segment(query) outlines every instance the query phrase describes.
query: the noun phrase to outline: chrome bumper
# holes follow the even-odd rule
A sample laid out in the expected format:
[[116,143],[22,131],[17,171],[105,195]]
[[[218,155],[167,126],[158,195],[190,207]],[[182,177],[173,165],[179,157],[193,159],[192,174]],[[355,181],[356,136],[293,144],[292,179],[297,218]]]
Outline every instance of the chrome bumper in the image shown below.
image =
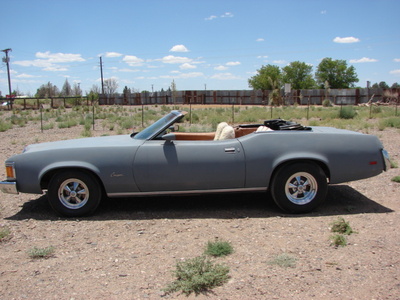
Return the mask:
[[2,181],[0,183],[0,189],[3,193],[14,194],[19,194],[18,189],[17,191],[17,186],[16,182]]
[[385,149],[382,149],[382,153],[384,161],[385,171],[388,171],[391,167],[390,157],[388,153]]

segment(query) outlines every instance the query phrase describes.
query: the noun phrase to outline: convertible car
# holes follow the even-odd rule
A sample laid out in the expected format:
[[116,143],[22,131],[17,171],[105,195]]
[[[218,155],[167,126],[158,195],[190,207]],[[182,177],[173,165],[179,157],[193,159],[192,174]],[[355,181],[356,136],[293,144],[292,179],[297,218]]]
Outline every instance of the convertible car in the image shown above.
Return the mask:
[[270,120],[260,124],[249,124],[232,127],[226,123],[219,124],[216,132],[200,133],[178,132],[177,124],[187,112],[174,110],[140,132],[131,135],[96,137],[37,144],[27,146],[22,153],[11,157],[5,163],[7,180],[0,182],[0,187],[3,192],[12,194],[25,193],[42,194],[46,189],[51,207],[58,213],[65,216],[76,217],[93,213],[103,197],[123,197],[233,192],[270,192],[273,199],[280,208],[289,213],[305,213],[314,209],[326,199],[327,185],[357,180],[374,176],[389,168],[389,156],[376,136],[326,127],[305,127],[295,123],[281,120]]

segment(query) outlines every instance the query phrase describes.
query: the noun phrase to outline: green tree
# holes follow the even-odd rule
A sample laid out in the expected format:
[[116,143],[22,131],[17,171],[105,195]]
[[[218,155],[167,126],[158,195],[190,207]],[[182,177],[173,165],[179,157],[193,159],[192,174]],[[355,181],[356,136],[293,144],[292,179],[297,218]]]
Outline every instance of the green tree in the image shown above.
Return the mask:
[[44,84],[38,89],[37,90],[36,97],[39,98],[41,98],[54,97],[59,95],[59,90],[56,85],[51,84],[51,82],[46,83],[48,84]]
[[389,89],[389,86],[386,82],[382,81],[378,84],[379,88],[385,89]]
[[68,79],[66,79],[62,88],[61,93],[62,96],[71,96],[72,93],[72,89],[70,83],[69,85]]
[[258,70],[257,71],[257,75],[256,75],[252,77],[248,80],[249,87],[251,87],[256,90],[273,90],[280,87],[281,85],[282,79],[282,75],[281,70],[278,66],[272,65],[268,64],[270,65],[263,66]]
[[399,84],[396,82],[392,84],[391,88],[400,88],[400,84]]
[[316,84],[313,78],[312,70],[312,66],[300,61],[291,62],[291,63],[283,68],[283,82],[291,84],[292,89],[310,89],[314,88]]
[[318,66],[315,76],[318,85],[322,88],[324,87],[326,81],[328,81],[331,88],[336,89],[347,88],[354,87],[354,84],[359,81],[354,66],[348,67],[345,60],[332,60],[332,58],[324,58]]

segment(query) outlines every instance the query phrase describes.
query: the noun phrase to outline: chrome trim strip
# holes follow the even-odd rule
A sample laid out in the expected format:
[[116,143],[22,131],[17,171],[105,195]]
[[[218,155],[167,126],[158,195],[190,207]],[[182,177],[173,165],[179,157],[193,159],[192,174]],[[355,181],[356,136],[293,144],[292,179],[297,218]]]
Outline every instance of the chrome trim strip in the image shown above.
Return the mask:
[[115,193],[107,193],[107,196],[111,198],[135,196],[159,196],[164,195],[162,196],[173,195],[179,195],[202,194],[210,194],[221,193],[244,192],[263,192],[267,190],[267,188],[265,187],[260,187],[256,188],[247,188],[229,189],[225,189],[203,190],[199,190],[177,191],[167,191],[145,192],[137,192]]
[[0,189],[3,193],[12,194],[19,194],[19,191],[18,193],[16,182],[1,181],[0,184]]

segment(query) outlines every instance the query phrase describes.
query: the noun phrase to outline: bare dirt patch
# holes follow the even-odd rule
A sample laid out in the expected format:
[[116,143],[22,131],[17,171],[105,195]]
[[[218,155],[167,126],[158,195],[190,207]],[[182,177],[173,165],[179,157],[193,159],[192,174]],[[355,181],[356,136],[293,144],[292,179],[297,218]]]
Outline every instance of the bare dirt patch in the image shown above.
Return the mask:
[[[14,195],[0,194],[0,225],[10,228],[11,237],[1,243],[0,286],[1,299],[210,299],[400,299],[400,184],[391,182],[391,178],[399,174],[398,168],[370,179],[329,187],[327,202],[310,215],[285,215],[264,194],[237,194],[233,195],[123,199],[103,202],[95,216],[78,219],[58,218],[50,208],[45,195]],[[207,242],[219,238],[230,242],[234,248],[234,254],[216,260],[229,266],[231,278],[229,282],[205,295],[187,297],[179,294],[165,295],[161,290],[174,279],[171,272],[177,261],[201,255]],[[26,144],[79,137],[83,127],[64,129],[55,128],[41,133],[37,124],[1,132],[0,161],[20,152]],[[330,224],[342,216],[357,233],[348,236],[348,246],[336,248],[330,245]],[[399,161],[400,149],[400,135],[397,130],[371,132],[379,137],[394,160]],[[54,246],[54,255],[47,259],[31,259],[27,252],[34,247],[43,248]],[[276,256],[284,253],[296,259],[295,267],[284,268],[270,263]],[[113,134],[96,129],[92,135]],[[0,168],[0,178],[5,178],[4,168]]]

